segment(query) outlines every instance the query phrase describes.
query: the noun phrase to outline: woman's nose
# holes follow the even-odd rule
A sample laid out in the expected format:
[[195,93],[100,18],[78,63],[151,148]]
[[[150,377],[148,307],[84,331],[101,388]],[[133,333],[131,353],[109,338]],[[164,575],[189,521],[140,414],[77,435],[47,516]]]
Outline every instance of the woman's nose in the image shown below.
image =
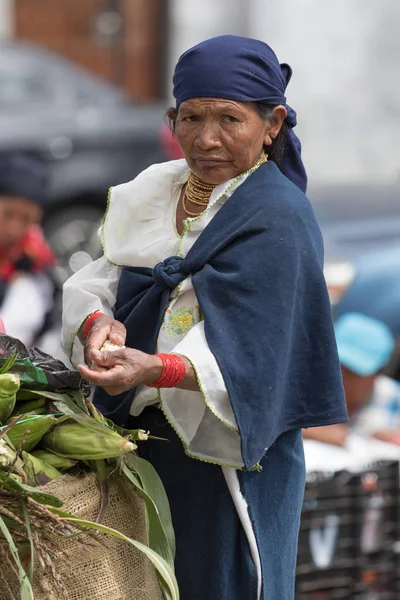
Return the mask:
[[195,142],[196,145],[203,150],[209,150],[213,148],[221,147],[222,143],[221,142],[220,133],[218,125],[214,124],[205,123],[200,126]]

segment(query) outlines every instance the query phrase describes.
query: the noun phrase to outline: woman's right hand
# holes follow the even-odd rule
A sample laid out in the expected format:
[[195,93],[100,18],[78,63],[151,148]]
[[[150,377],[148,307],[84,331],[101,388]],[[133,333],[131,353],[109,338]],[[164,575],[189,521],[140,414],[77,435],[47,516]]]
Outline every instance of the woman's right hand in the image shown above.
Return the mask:
[[121,346],[125,346],[126,334],[126,330],[124,325],[120,322],[111,317],[105,315],[96,319],[93,323],[88,336],[85,340],[83,334],[85,322],[81,326],[79,334],[79,337],[84,347],[84,353],[85,361],[88,366],[91,366],[93,361],[92,352],[95,351],[99,351],[107,340],[116,345]]

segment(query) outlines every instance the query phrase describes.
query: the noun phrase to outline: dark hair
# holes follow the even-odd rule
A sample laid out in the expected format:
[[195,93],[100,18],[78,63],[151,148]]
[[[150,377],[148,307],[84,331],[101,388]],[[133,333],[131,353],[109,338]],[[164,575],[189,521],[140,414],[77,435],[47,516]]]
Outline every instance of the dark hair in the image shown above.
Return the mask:
[[[175,133],[175,120],[177,117],[178,113],[178,109],[175,107],[169,107],[165,114],[165,117],[167,121],[168,126],[172,132],[173,133]],[[174,118],[172,118],[168,115],[172,114]]]
[[[288,128],[285,122],[284,122],[276,138],[273,140],[271,145],[263,146],[270,160],[274,161],[279,167],[286,151],[288,134]],[[273,120],[273,111],[276,105],[270,104],[264,104],[257,102],[255,104],[259,114],[264,120]],[[170,107],[166,113],[167,122],[172,133],[175,133],[175,120],[168,115],[171,114],[176,118],[178,113],[178,109],[174,107]]]

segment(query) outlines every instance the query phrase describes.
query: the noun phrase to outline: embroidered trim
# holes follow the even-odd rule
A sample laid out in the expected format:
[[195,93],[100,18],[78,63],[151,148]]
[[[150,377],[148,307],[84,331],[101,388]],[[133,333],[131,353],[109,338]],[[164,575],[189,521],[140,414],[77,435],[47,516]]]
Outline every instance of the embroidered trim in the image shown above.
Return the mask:
[[190,458],[203,462],[216,465],[234,469],[237,470],[243,470],[245,466],[234,465],[230,465],[219,461],[215,461],[196,454],[192,452],[188,449],[188,445],[184,438],[179,430],[178,426],[175,424],[171,415],[169,415],[167,408],[164,404],[162,397],[162,391],[160,388],[158,391],[158,396],[160,404],[160,407],[166,419],[169,424],[173,429],[181,441],[183,445],[185,454]]
[[200,391],[202,394],[206,405],[213,415],[229,429],[234,432],[239,436],[239,431],[237,427],[233,426],[225,420],[222,417],[211,403],[207,396],[207,395],[202,384],[200,376],[195,364],[194,360],[191,356],[186,353],[179,352],[179,355],[186,357],[190,362],[195,372],[197,381],[199,385]]
[[118,267],[122,267],[125,265],[120,265],[114,262],[108,258],[106,252],[107,252],[106,245],[104,229],[105,229],[105,223],[108,213],[110,209],[112,192],[113,192],[113,187],[110,187],[108,192],[106,209],[103,216],[101,223],[100,232],[101,241],[103,249],[103,254],[108,263],[114,266]]
[[258,462],[253,466],[247,469],[247,471],[251,472],[254,471],[260,472],[264,470],[263,469],[262,465]]
[[76,329],[74,330],[72,334],[72,338],[70,348],[70,354],[69,359],[72,365],[75,366],[73,362],[72,361],[73,351],[74,353],[74,348],[77,336],[80,329],[85,321],[91,313],[87,313],[84,317],[80,322]]
[[186,234],[191,231],[190,224],[186,218],[183,222],[183,230],[181,236],[180,234],[180,238],[178,246],[178,255],[183,258],[185,257],[183,246],[184,239]]
[[[177,183],[175,193],[174,200],[172,204],[172,216],[171,214],[172,227],[174,231],[176,236],[179,240],[178,250],[177,254],[183,258],[183,249],[181,248],[182,238],[185,231],[184,229],[181,235],[179,233],[176,226],[176,215],[182,189],[183,186],[187,181],[190,170],[188,169],[184,175],[180,179]],[[183,221],[183,225],[184,225],[186,221]]]

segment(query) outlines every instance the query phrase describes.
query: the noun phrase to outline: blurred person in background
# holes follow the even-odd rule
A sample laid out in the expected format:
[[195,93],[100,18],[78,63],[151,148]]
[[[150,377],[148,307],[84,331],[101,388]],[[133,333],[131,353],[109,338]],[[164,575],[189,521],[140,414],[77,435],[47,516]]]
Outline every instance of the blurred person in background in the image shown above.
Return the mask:
[[169,127],[166,125],[161,128],[160,134],[160,138],[161,144],[165,152],[166,156],[170,157],[171,160],[180,159],[184,157],[183,153],[178,141]]
[[305,439],[310,439],[340,446],[344,446],[350,431],[383,441],[400,445],[400,383],[382,374],[382,370],[388,363],[395,346],[395,340],[390,330],[384,323],[360,313],[349,313],[340,317],[335,324],[335,332],[341,367],[349,418],[349,422],[326,427],[304,430],[303,435]]
[[55,261],[54,255],[44,239],[40,225],[47,196],[47,177],[45,166],[39,161],[29,156],[17,153],[0,154],[0,316],[4,324],[6,333],[21,340],[26,346],[31,346],[45,329],[52,309],[55,288],[53,280],[52,271]]
[[[298,534],[306,478],[301,428],[347,421],[346,411],[328,294],[323,274],[323,243],[306,191],[307,178],[294,128],[297,114],[286,102],[285,91],[293,71],[262,41],[236,36],[221,36],[203,42],[182,55],[174,71],[175,106],[169,110],[170,122],[186,159],[151,166],[132,181],[113,188],[103,227],[104,256],[75,274],[64,286],[63,345],[84,376],[97,386],[93,402],[111,419],[130,428],[143,428],[170,442],[147,441],[139,451],[157,469],[168,494],[176,537],[176,572],[182,600],[293,600]],[[100,351],[107,340],[125,348]]]

